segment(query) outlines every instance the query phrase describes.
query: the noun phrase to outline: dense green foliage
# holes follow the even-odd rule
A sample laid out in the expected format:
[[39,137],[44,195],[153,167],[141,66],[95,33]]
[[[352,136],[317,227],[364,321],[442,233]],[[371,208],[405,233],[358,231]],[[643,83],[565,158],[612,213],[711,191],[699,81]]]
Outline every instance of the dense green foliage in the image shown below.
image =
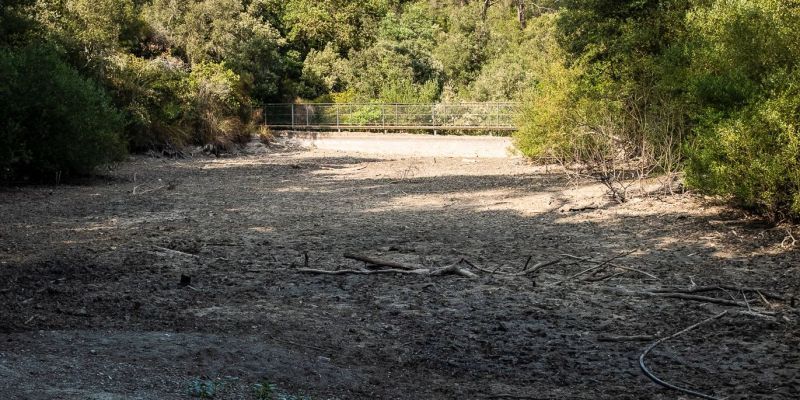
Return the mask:
[[562,3],[554,26],[542,34],[551,36],[560,44],[552,54],[550,72],[535,86],[526,105],[518,140],[521,149],[531,156],[552,156],[567,162],[577,161],[587,165],[605,181],[624,175],[620,170],[671,172],[680,167],[686,167],[687,184],[713,194],[729,196],[743,206],[766,213],[776,219],[800,216],[800,99],[798,65],[800,61],[800,2],[780,0],[573,0]]
[[[4,73],[0,104],[4,111],[4,129],[0,134],[6,176],[45,171],[82,172],[99,163],[118,158],[121,141],[134,150],[212,143],[218,150],[249,139],[255,127],[253,110],[262,103],[295,101],[430,102],[442,100],[507,100],[519,98],[536,83],[538,58],[530,57],[530,47],[539,41],[537,33],[523,30],[526,13],[518,14],[520,1],[432,1],[378,0],[356,1],[264,0],[7,0],[0,5],[0,44]],[[49,89],[52,94],[81,101],[60,102],[53,95],[39,100],[32,95]],[[35,73],[26,71],[30,65],[43,64]],[[53,118],[63,119],[61,126],[50,124]],[[62,147],[62,140],[72,147]]]
[[777,219],[800,215],[800,69],[800,2],[775,0],[715,2],[708,6],[692,10],[687,17],[695,58],[688,68],[692,93],[698,105],[696,138],[689,143],[688,179],[691,184],[716,194],[731,195],[742,205],[765,212]]
[[122,116],[112,105],[106,93],[93,82],[81,76],[54,53],[52,49],[32,47],[13,49],[0,49],[0,97],[4,101],[0,111],[0,179],[29,174],[55,177],[64,174],[89,172],[96,165],[120,159],[125,154],[125,144],[118,134],[123,125]]

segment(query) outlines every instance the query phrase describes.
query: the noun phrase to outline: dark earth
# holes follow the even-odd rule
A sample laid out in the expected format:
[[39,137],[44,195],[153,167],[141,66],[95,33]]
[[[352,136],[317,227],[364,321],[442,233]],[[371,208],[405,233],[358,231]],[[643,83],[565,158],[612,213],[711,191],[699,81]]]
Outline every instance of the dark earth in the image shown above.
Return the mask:
[[[207,383],[216,399],[676,399],[689,397],[651,382],[639,369],[638,357],[649,344],[726,310],[726,315],[658,345],[645,361],[655,374],[671,383],[725,399],[800,399],[800,315],[796,298],[800,293],[800,255],[786,227],[766,224],[713,200],[688,193],[669,195],[653,189],[621,205],[610,200],[599,183],[569,180],[552,169],[512,159],[390,157],[317,150],[278,150],[259,147],[234,157],[167,159],[140,156],[97,177],[55,186],[4,187],[0,193],[0,399],[191,399]],[[302,267],[326,270],[364,268],[364,263],[343,258],[346,251],[423,268],[436,268],[467,259],[461,266],[477,274],[478,278],[402,274],[326,275],[299,272]],[[695,293],[721,302],[647,295],[660,289],[680,291],[717,284],[728,288]],[[618,258],[585,274],[576,274],[598,264],[565,255],[600,261]],[[528,266],[561,259],[532,273],[516,274]],[[256,394],[254,384],[273,384],[272,394]]]

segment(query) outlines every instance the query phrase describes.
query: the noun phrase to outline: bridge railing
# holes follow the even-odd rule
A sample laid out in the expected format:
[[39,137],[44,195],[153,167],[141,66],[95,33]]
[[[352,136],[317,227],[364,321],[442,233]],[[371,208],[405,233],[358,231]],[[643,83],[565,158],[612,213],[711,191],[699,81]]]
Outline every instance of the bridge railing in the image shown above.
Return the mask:
[[399,104],[313,103],[309,104],[293,103],[264,105],[264,123],[269,127],[281,129],[345,130],[350,129],[397,130],[468,130],[507,131],[516,129],[515,123],[519,107],[517,103],[449,103],[427,104]]

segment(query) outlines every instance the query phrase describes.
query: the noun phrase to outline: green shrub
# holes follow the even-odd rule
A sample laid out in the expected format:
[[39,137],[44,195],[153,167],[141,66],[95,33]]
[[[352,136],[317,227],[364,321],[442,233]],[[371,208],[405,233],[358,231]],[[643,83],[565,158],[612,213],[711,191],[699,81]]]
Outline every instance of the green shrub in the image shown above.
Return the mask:
[[718,195],[729,196],[738,204],[765,213],[774,219],[800,218],[800,94],[800,48],[797,38],[800,33],[800,10],[789,2],[774,0],[751,1],[717,1],[693,11],[687,20],[691,33],[690,46],[694,61],[690,68],[691,93],[699,107],[696,138],[687,146],[690,158],[687,173],[688,183],[699,190]]
[[740,205],[766,214],[775,220],[800,217],[800,74],[794,72],[786,82],[786,90],[768,99],[756,102],[722,120],[712,114],[696,131],[697,138],[689,147],[688,183],[709,193],[732,197]]
[[0,174],[4,179],[31,175],[87,173],[100,164],[118,160],[125,155],[125,145],[121,137],[123,118],[113,106],[108,96],[93,82],[84,78],[59,58],[55,50],[50,47],[34,45],[18,49],[0,48]]
[[211,144],[220,148],[227,149],[234,145],[247,142],[250,138],[252,133],[247,127],[250,120],[250,105],[248,97],[244,94],[240,77],[221,63],[202,63],[194,66],[188,77],[186,100],[192,107],[189,116],[195,134],[194,142],[200,144]]
[[185,64],[176,58],[164,57],[148,60],[127,54],[119,54],[112,57],[105,80],[113,92],[115,101],[126,115],[126,136],[132,148],[136,150],[155,148],[165,145],[180,146],[188,144],[192,141],[191,129],[186,124],[188,105],[184,95],[188,90],[188,75]]

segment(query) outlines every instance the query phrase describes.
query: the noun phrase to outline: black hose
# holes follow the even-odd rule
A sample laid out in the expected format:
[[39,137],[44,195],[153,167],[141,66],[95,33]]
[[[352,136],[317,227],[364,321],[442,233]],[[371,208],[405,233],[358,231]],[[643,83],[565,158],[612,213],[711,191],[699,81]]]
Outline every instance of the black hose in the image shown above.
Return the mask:
[[679,391],[685,394],[694,396],[699,398],[711,400],[722,400],[719,398],[715,397],[689,389],[682,388],[662,380],[654,375],[647,367],[644,360],[647,354],[659,344],[692,330],[699,326],[720,318],[728,313],[725,311],[721,312],[721,313],[688,327],[685,329],[670,336],[659,339],[648,346],[639,357],[639,365],[644,374],[655,383],[668,388]]

